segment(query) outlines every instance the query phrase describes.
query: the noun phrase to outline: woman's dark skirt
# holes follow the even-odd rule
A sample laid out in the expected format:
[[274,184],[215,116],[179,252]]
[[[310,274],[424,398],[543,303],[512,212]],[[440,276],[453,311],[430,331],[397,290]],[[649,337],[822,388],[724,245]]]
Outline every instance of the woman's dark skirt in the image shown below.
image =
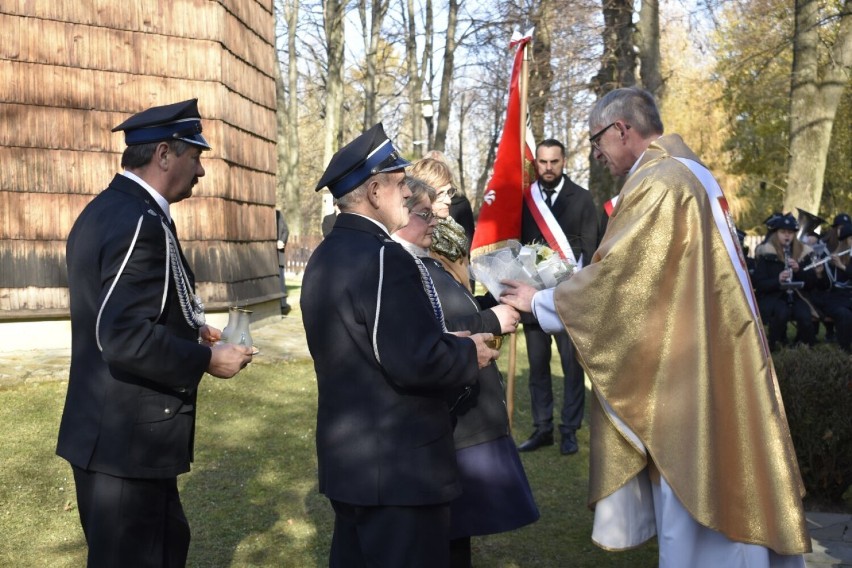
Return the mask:
[[456,454],[463,491],[462,495],[451,503],[451,539],[492,534],[513,530],[535,522],[540,515],[515,444],[511,437],[505,436],[495,440],[458,450]]

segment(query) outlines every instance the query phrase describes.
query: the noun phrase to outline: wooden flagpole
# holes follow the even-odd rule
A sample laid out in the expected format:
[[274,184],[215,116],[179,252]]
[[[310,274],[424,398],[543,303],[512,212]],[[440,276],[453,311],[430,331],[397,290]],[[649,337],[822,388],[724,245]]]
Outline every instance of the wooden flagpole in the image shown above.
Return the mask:
[[[524,52],[519,80],[520,96],[520,148],[522,173],[521,177],[522,191],[526,180],[525,172],[526,168],[525,158],[526,142],[527,118],[528,74],[528,62],[530,42],[526,42],[523,47]],[[517,350],[517,326],[515,332],[510,335],[507,376],[507,388],[506,397],[510,431],[513,427],[514,399],[516,366]]]

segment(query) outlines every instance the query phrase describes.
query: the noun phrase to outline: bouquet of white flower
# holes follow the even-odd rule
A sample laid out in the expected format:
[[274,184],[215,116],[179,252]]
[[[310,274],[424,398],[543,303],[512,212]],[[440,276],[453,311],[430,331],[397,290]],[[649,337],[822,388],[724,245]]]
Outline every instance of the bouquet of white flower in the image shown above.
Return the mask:
[[518,241],[510,240],[508,246],[472,259],[470,266],[471,276],[477,281],[482,283],[494,297],[498,299],[505,287],[500,282],[504,280],[517,280],[539,289],[551,288],[572,275],[576,268],[574,264],[562,258],[550,248],[542,244],[521,245]]

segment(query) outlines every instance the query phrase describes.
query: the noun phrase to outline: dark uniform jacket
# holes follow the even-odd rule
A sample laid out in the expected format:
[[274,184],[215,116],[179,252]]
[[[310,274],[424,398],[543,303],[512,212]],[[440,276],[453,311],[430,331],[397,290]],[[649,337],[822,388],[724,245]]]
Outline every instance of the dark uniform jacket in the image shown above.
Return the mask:
[[[768,307],[773,302],[788,302],[788,294],[779,281],[780,273],[786,269],[786,264],[784,258],[780,256],[771,242],[765,242],[758,246],[755,252],[755,270],[751,277],[759,303]],[[828,282],[826,278],[819,279],[815,270],[802,270],[811,263],[809,255],[813,251],[809,246],[803,245],[799,258],[796,259],[800,266],[800,270],[793,274],[793,280],[803,282],[802,291],[796,290],[795,296],[807,301],[805,293],[816,288],[827,287]]]
[[308,346],[314,361],[318,384],[317,445],[319,490],[332,500],[363,506],[407,506],[445,503],[460,494],[449,411],[446,393],[475,383],[479,371],[473,341],[443,333],[424,288],[421,272],[412,256],[371,220],[357,215],[340,213],[332,231],[312,254],[303,278],[301,304]]
[[189,470],[194,432],[196,388],[211,359],[210,348],[198,344],[198,331],[187,323],[177,299],[173,272],[167,265],[166,219],[153,198],[138,183],[117,174],[109,186],[81,212],[66,242],[72,334],[71,368],[67,395],[59,432],[57,453],[77,467],[121,477],[144,478],[167,478]]

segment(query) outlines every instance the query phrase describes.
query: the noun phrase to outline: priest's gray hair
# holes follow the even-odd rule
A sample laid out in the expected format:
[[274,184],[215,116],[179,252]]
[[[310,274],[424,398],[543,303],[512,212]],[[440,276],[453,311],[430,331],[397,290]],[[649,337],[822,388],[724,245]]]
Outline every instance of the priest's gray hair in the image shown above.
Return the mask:
[[654,97],[650,92],[636,87],[615,89],[602,97],[594,106],[589,117],[589,129],[598,130],[618,120],[622,120],[637,131],[643,138],[663,134],[664,128]]

